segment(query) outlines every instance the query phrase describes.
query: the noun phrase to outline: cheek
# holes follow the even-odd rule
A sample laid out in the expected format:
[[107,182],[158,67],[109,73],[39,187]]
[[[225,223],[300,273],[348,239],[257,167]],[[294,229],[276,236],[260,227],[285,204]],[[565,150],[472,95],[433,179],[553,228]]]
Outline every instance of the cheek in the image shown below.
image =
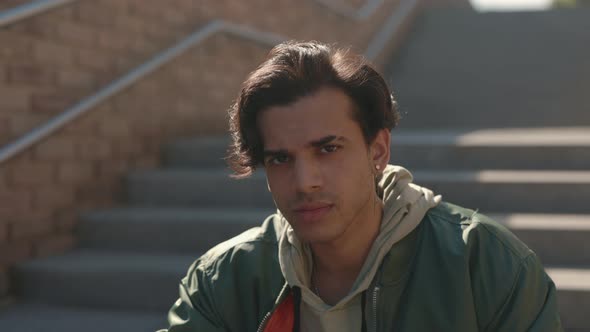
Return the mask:
[[267,169],[266,173],[267,175],[267,180],[268,186],[275,200],[279,200],[284,197],[289,190],[290,185],[289,182],[289,176],[285,172],[274,169]]

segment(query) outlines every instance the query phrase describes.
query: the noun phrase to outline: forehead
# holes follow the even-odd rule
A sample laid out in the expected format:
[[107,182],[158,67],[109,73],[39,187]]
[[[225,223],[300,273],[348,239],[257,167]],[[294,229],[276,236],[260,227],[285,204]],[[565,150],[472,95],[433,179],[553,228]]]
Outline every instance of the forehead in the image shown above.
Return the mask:
[[330,135],[342,136],[351,140],[362,138],[362,133],[359,125],[353,118],[354,104],[350,97],[338,88],[325,87],[312,94],[298,99],[293,103],[286,105],[269,107],[261,112],[258,117],[258,127],[263,140],[265,149],[293,149],[305,145],[311,141]]

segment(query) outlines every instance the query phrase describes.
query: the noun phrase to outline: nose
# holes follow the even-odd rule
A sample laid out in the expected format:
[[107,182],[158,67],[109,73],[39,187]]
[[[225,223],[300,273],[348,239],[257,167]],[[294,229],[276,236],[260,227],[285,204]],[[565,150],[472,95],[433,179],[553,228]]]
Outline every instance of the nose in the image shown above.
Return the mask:
[[323,177],[321,169],[319,163],[315,162],[312,160],[304,160],[300,159],[295,162],[294,177],[296,188],[298,192],[307,193],[313,192],[317,191],[322,188],[323,184]]

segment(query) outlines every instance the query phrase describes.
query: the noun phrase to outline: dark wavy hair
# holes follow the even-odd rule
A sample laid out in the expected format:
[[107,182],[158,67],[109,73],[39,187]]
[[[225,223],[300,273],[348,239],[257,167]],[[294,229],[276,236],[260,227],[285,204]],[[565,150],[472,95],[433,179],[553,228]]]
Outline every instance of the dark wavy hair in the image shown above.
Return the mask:
[[399,120],[397,105],[384,79],[364,58],[345,49],[341,49],[317,42],[298,42],[290,41],[278,45],[273,48],[264,62],[250,74],[243,84],[239,96],[229,111],[229,122],[231,141],[228,151],[227,162],[234,173],[233,177],[242,178],[251,175],[257,167],[263,164],[263,144],[257,123],[257,115],[270,107],[290,104],[302,97],[307,96],[326,86],[339,88],[351,98],[355,105],[354,118],[361,128],[367,145],[372,142],[379,130],[386,128],[390,130],[396,126]]

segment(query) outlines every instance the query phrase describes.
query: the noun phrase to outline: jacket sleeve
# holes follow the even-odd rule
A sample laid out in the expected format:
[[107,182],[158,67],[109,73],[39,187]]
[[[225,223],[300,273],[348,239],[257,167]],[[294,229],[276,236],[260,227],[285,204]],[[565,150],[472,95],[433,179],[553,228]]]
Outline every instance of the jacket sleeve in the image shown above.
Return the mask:
[[186,277],[181,280],[179,287],[179,297],[168,312],[168,328],[156,332],[220,332],[225,331],[224,325],[219,315],[216,311],[211,290],[210,279],[206,272],[199,265],[199,260],[193,264]]
[[535,254],[531,253],[530,255],[523,259],[516,277],[513,281],[512,287],[510,292],[490,323],[484,330],[487,331],[507,331],[556,332],[564,331],[561,324],[557,306],[555,286],[553,282],[544,270],[539,260]]

